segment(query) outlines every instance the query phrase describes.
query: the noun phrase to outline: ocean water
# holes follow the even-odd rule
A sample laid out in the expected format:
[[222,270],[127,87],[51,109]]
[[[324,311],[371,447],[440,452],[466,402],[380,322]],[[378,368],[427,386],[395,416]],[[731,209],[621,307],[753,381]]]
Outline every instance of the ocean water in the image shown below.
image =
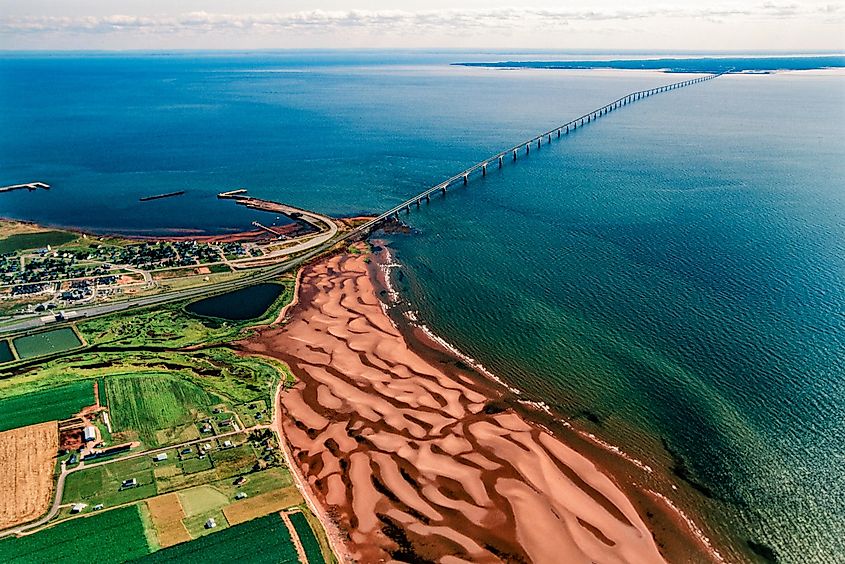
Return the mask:
[[[749,540],[771,547],[781,562],[838,561],[845,552],[845,226],[845,77],[840,73],[788,73],[776,75],[728,76],[642,101],[459,189],[406,216],[415,233],[389,236],[402,266],[401,292],[425,324],[509,382],[648,462],[671,455],[698,492],[677,501],[739,547]],[[454,60],[515,60],[513,53],[311,53],[7,56],[0,59],[0,185],[41,179],[54,185],[51,191],[0,193],[0,216],[106,231],[132,233],[221,232],[247,228],[258,215],[213,197],[220,191],[245,186],[252,194],[342,216],[381,210],[507,146],[635,90],[681,80],[684,76],[641,71],[502,70],[448,66]],[[141,203],[139,196],[185,189],[185,196]]]

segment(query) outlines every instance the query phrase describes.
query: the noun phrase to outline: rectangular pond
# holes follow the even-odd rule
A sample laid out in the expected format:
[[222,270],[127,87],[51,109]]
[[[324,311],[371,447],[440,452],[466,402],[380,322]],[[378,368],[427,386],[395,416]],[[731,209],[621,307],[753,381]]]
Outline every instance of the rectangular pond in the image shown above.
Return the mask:
[[70,327],[67,327],[15,338],[12,343],[20,359],[27,359],[70,350],[81,346],[82,342],[74,331]]
[[14,360],[15,358],[8,340],[0,340],[0,364],[6,363]]

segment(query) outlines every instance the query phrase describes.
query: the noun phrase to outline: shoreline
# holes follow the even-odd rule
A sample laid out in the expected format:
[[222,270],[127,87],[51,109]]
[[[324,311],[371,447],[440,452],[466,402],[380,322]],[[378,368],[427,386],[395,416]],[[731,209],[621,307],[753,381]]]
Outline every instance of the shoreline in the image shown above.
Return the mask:
[[[402,296],[390,280],[390,269],[404,266],[394,256],[385,241],[374,241],[381,248],[383,256],[376,259],[380,274],[378,280],[386,291],[390,303],[381,300],[383,310],[401,332],[403,321],[413,337],[421,345],[457,358],[464,362],[488,382],[498,386],[515,396],[511,406],[519,405],[522,412],[527,413],[529,422],[560,438],[561,433],[550,428],[560,426],[569,431],[566,438],[573,434],[609,456],[617,458],[623,465],[628,464],[649,475],[654,475],[655,469],[627,452],[622,448],[603,439],[588,430],[579,428],[560,414],[555,413],[545,402],[525,399],[523,391],[504,381],[476,359],[462,352],[459,348],[438,335],[430,327],[419,321],[416,310],[402,311],[400,315],[391,315],[391,306],[399,305]],[[704,532],[699,524],[664,493],[656,491],[650,486],[642,485],[638,493],[650,498],[657,504],[664,506],[705,551],[712,561],[719,563],[727,562],[720,549],[725,550],[724,546],[719,546]],[[551,425],[541,422],[542,418],[548,418]],[[672,484],[672,489],[677,489],[677,484]]]
[[[644,503],[660,514],[662,556],[643,539],[628,547],[647,561],[677,561],[682,554],[716,562],[722,561],[715,549],[688,527],[690,521],[643,495],[643,503],[624,493],[616,474],[595,460],[612,456],[621,461],[619,452],[604,450],[604,456],[594,457],[581,452],[588,439],[560,442],[561,436],[534,416],[544,411],[537,405],[517,407],[519,392],[456,348],[408,319],[408,328],[401,328],[380,295],[390,295],[388,252],[384,267],[377,258],[369,263],[346,254],[333,255],[303,269],[298,304],[291,304],[290,321],[280,329],[269,327],[237,344],[245,354],[268,355],[286,362],[300,381],[280,402],[285,442],[311,490],[342,536],[345,530],[352,539],[345,545],[354,558],[394,556],[395,538],[386,538],[380,529],[404,531],[407,550],[424,550],[428,557],[457,542],[468,555],[484,555],[481,539],[538,562],[551,556],[525,524],[534,520],[567,539],[572,554],[621,554],[615,545],[631,541],[619,532],[618,516],[635,528],[657,536],[652,517],[647,526],[641,517]],[[415,454],[403,447],[395,453],[386,445],[406,442],[397,438],[427,422],[437,421],[448,410],[465,415],[467,432],[422,440],[423,435],[407,443]],[[412,483],[448,485],[472,519],[455,509],[444,509],[443,500],[427,486],[418,487],[412,496],[395,478],[399,470]],[[421,399],[438,384],[445,390],[461,389],[466,402],[444,406]],[[338,369],[366,374],[364,385],[378,379],[381,393],[362,396],[341,379],[349,376]],[[593,484],[580,492],[581,503],[560,499],[548,481],[559,484]],[[580,514],[572,538],[545,512],[560,505],[555,514]],[[448,480],[422,460],[451,449],[454,459],[442,472],[452,475]],[[548,465],[542,479],[520,453],[527,446]],[[357,353],[345,354],[333,335],[349,339]],[[379,328],[372,342],[358,314]],[[309,333],[308,321],[323,317],[328,326]],[[500,524],[483,532],[471,528],[486,519]],[[388,392],[393,386],[418,389],[410,396]],[[331,315],[345,316],[356,310],[344,330]],[[347,436],[348,427],[364,425],[360,439]],[[372,370],[384,362],[395,367],[380,377]],[[566,474],[578,470],[567,481],[555,482],[556,468]],[[420,440],[442,445],[420,454]],[[405,503],[428,515],[420,522]],[[327,293],[316,289],[322,284],[342,284],[343,291],[332,285]],[[374,484],[360,478],[369,464]],[[350,364],[366,357],[368,367],[350,368]],[[412,541],[423,531],[428,531],[426,544]],[[375,420],[365,414],[373,409],[385,411]],[[506,468],[490,474],[483,469],[504,464]],[[429,526],[434,514],[447,525]],[[535,494],[528,495],[521,480],[531,483]],[[471,454],[456,445],[475,443]],[[338,427],[350,409],[354,418]],[[525,444],[517,450],[507,444],[509,440]],[[389,327],[375,317],[376,310],[386,318]],[[432,375],[435,383],[426,383],[424,375]],[[320,350],[331,350],[328,361]],[[454,492],[455,484],[463,484],[460,492]],[[552,454],[566,452],[562,460]],[[357,396],[348,407],[348,396]],[[593,451],[602,448],[591,441]],[[397,379],[398,372],[411,375]],[[409,401],[416,409],[405,409]]]

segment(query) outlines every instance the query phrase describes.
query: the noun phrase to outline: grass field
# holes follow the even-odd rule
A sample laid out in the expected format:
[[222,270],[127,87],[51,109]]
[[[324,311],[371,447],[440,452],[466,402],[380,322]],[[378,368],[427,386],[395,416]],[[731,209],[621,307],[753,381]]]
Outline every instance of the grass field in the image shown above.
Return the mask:
[[261,319],[229,322],[206,318],[199,318],[188,313],[183,308],[184,304],[175,304],[138,311],[120,313],[79,322],[77,326],[86,341],[92,344],[107,344],[114,347],[158,346],[162,347],[177,348],[200,343],[209,344],[227,342],[239,336],[244,328],[272,321],[281,309],[292,299],[294,283],[292,277],[277,282],[285,287],[279,298],[271,305]]
[[325,564],[321,549],[316,537],[308,521],[303,513],[299,512],[295,512],[288,515],[291,521],[301,542],[307,558],[310,564]]
[[[101,503],[108,507],[152,497],[157,494],[157,488],[153,474],[151,457],[143,456],[84,469],[69,475],[66,480],[63,502],[68,503],[84,502],[92,506]],[[121,489],[122,480],[135,478],[139,485],[133,488]]]
[[[171,374],[162,372],[131,375],[111,376],[106,381],[106,388],[109,401],[113,428],[117,431],[135,431],[142,442],[151,447],[158,446],[172,442],[168,438],[179,439],[178,427],[193,423],[200,412],[207,413],[211,411],[210,407],[221,402],[222,398],[209,393],[189,381],[177,378]],[[175,430],[172,437],[163,436],[160,430]]]
[[137,505],[100,513],[89,517],[64,522],[42,531],[25,537],[0,540],[0,562],[9,563],[45,563],[65,562],[69,563],[92,562],[103,564],[123,562],[141,557],[149,553],[150,548],[146,539],[143,522]]
[[158,551],[140,559],[142,563],[174,562],[194,564],[209,562],[237,562],[241,564],[293,564],[298,562],[297,554],[286,526],[277,513],[222,530],[193,541]]
[[60,328],[13,339],[12,343],[20,359],[24,360],[54,353],[68,351],[80,347],[82,343],[74,331],[70,327]]
[[7,397],[0,400],[0,431],[11,429],[48,421],[65,419],[77,413],[83,408],[93,404],[93,388],[91,380],[84,380],[41,391]]
[[45,232],[26,233],[14,234],[0,240],[0,254],[4,254],[11,253],[23,250],[43,248],[49,245],[53,247],[67,243],[77,238],[73,233],[58,231],[43,231]]

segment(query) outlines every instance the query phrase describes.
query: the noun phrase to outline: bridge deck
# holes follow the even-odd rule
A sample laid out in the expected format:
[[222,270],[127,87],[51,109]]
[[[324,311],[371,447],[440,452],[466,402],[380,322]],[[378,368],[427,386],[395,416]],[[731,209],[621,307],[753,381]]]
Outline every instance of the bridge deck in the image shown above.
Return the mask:
[[558,138],[617,109],[630,103],[656,94],[711,80],[726,73],[722,72],[653,88],[630,93],[603,106],[515,145],[477,163],[430,188],[389,209],[373,219],[357,227],[353,232],[367,232],[388,218],[397,214],[403,209],[410,210],[410,206],[419,203],[424,199],[430,199],[431,195],[440,192],[445,192],[452,185],[457,182],[467,182],[470,176],[485,169],[492,163],[497,164],[506,157],[512,156],[515,160],[519,151],[523,149],[530,151],[531,146],[535,144],[540,145],[545,138],[550,144],[552,137]]

